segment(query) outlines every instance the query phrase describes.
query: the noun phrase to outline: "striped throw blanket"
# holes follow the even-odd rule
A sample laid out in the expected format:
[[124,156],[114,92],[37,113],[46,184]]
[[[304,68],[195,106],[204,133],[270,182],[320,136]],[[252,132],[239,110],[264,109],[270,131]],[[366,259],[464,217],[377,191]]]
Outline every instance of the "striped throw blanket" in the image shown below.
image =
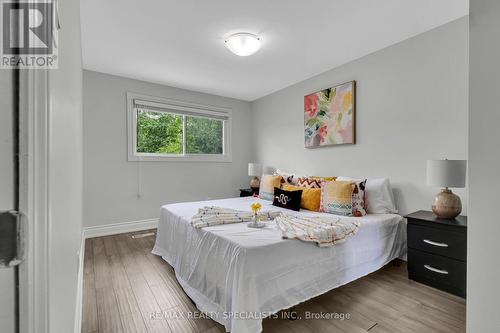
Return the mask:
[[[350,236],[356,234],[359,228],[359,221],[348,219],[344,217],[335,217],[317,216],[307,217],[288,214],[284,212],[272,211],[265,211],[258,214],[258,219],[262,221],[269,220],[275,220],[278,230],[280,230],[283,238],[294,239],[310,242],[314,242],[321,247],[329,247],[345,241]],[[207,206],[199,209],[198,213],[192,217],[191,224],[196,228],[200,228],[218,225],[245,222],[250,222],[253,217],[253,213],[249,211],[240,211],[231,209],[212,206]]]
[[314,242],[320,247],[330,247],[336,244],[344,242],[348,236],[355,235],[359,228],[359,222],[356,220],[352,220],[341,217],[328,217],[320,216],[312,217],[296,216],[283,213],[274,219],[280,231],[283,238],[298,239],[303,241]]
[[[253,217],[253,213],[249,211],[240,211],[231,209],[212,206],[205,206],[207,207],[200,208],[197,214],[192,217],[191,224],[196,228],[202,228],[217,225],[244,222],[250,222]],[[273,211],[261,212],[257,214],[259,221],[272,220],[278,216],[281,212]]]

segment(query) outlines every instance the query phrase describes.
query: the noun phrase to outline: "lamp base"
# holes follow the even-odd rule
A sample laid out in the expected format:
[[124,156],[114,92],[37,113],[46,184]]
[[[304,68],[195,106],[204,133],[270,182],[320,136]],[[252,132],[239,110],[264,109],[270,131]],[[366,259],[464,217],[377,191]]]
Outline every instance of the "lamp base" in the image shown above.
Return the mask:
[[250,186],[251,188],[254,192],[258,191],[258,190],[260,186],[260,181],[258,177],[253,177],[250,182]]
[[441,192],[437,194],[432,205],[432,210],[438,218],[447,219],[453,219],[461,213],[462,209],[461,201],[459,196],[455,195],[452,191],[447,188],[443,188]]

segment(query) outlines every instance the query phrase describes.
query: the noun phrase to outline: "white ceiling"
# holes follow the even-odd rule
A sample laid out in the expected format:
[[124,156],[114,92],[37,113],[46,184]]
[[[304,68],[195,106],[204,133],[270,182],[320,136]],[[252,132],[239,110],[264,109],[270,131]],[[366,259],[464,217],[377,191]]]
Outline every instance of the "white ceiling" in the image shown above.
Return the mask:
[[[320,73],[468,14],[469,0],[245,0],[148,0],[81,0],[81,10],[84,68],[97,71],[193,90],[251,101]],[[229,52],[224,46],[223,39],[229,34],[243,31],[259,34],[263,43],[261,50],[249,57],[239,57]]]

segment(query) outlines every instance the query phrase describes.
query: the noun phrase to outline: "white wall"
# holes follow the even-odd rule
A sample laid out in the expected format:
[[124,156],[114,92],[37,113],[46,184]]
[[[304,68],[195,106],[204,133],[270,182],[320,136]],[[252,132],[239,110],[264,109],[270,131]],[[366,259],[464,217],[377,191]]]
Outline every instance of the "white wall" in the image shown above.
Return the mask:
[[48,199],[49,211],[49,305],[49,324],[51,333],[64,333],[73,332],[74,328],[77,287],[77,255],[81,244],[82,222],[82,67],[80,38],[79,0],[66,0],[58,2],[61,29],[59,31],[59,69],[49,70],[49,96],[50,100],[49,131],[49,195]]
[[[398,208],[402,214],[421,209],[430,209],[431,201],[439,189],[425,186],[426,159],[466,159],[467,133],[468,18],[465,17],[352,62],[267,96],[252,103],[254,118],[254,139],[257,161],[280,168],[300,173],[326,176],[345,175],[359,177],[389,177],[397,194]],[[303,95],[350,80],[357,80],[357,103],[356,118],[357,144],[311,149],[304,149]],[[465,207],[465,190],[457,190],[462,198]]]
[[498,257],[500,250],[500,225],[497,216],[500,161],[499,149],[500,137],[499,125],[500,121],[499,98],[500,64],[500,2],[496,0],[486,0],[482,1],[470,1],[470,94],[469,117],[469,196],[467,294],[467,332],[500,332],[500,269]]
[[[84,71],[84,226],[93,226],[155,218],[159,216],[160,206],[167,203],[239,196],[239,188],[248,187],[247,163],[252,161],[251,126],[250,104],[246,102],[149,83],[91,71]],[[204,162],[127,162],[127,134],[126,95],[128,91],[204,104],[228,107],[233,109],[232,130],[232,163]],[[138,197],[139,188],[142,196]]]

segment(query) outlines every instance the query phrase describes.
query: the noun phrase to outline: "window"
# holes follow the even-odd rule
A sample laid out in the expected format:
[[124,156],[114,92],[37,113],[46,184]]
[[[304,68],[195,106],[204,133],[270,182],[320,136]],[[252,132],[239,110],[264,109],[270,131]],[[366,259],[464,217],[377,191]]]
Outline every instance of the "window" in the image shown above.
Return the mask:
[[231,110],[227,108],[197,104],[148,96],[140,95],[133,93],[127,93],[129,134],[128,143],[129,161],[143,160],[148,161],[218,161],[227,162],[231,161],[230,140]]

